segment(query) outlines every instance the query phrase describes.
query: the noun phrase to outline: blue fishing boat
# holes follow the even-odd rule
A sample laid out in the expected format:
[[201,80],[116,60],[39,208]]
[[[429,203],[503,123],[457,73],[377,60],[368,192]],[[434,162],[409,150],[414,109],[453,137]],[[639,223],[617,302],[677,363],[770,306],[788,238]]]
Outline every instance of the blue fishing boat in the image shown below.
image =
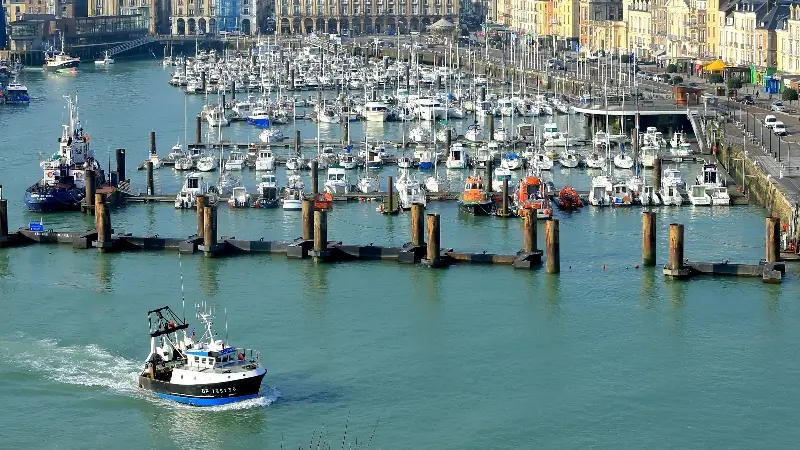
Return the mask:
[[15,81],[8,84],[3,92],[3,101],[7,104],[27,104],[30,102],[30,98],[27,87]]
[[98,188],[105,178],[102,168],[95,159],[89,145],[90,138],[84,131],[78,119],[77,108],[77,98],[67,97],[69,123],[63,125],[62,136],[58,139],[59,149],[49,159],[41,162],[40,167],[43,172],[43,178],[28,188],[25,195],[25,203],[28,210],[36,212],[52,212],[80,210],[81,203],[85,197],[86,175],[86,170],[94,170],[96,175],[93,181]]

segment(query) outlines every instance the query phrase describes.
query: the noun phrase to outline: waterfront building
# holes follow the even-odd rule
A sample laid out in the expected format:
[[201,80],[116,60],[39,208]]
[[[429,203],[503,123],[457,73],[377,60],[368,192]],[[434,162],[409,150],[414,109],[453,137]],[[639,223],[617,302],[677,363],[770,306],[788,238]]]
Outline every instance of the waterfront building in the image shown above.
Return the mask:
[[172,0],[172,8],[171,35],[195,35],[216,34],[221,32],[248,35],[258,33],[258,22],[257,18],[258,0]]
[[776,30],[776,67],[778,71],[789,73],[800,73],[800,5],[794,4],[789,7],[789,15],[779,24]]
[[622,16],[622,0],[581,0],[579,4],[579,40],[581,47],[592,51],[607,50],[617,46],[610,44],[619,42],[616,35],[619,30],[625,35],[625,27]]
[[551,35],[557,36],[557,32],[552,25],[553,19],[552,0],[511,0],[510,23],[507,23],[513,30],[540,36]]
[[282,34],[302,34],[314,32],[358,35],[364,33],[379,34],[400,32],[402,34],[412,31],[426,31],[429,26],[443,18],[459,27],[459,0],[276,0],[276,20],[278,32]]
[[577,42],[579,38],[580,8],[579,2],[575,0],[551,0],[552,5],[552,28],[554,33],[558,36],[570,42]]
[[635,0],[631,2],[626,2],[625,7],[624,15],[627,26],[628,46],[630,50],[637,58],[649,60],[652,56],[653,51],[655,50],[652,32],[652,14],[650,2],[645,0]]
[[683,60],[693,60],[706,55],[706,0],[668,0],[665,6],[667,15],[666,54],[670,61]]
[[706,44],[706,55],[715,59],[720,59],[719,47],[720,27],[720,0],[706,0],[706,25],[706,32],[705,36]]
[[731,2],[722,7],[720,14],[721,18],[719,45],[719,52],[722,60],[729,65],[750,66],[753,73],[751,82],[760,83],[763,75],[775,70],[777,63],[777,32],[779,25],[783,27],[789,16],[789,4],[758,0],[753,0],[744,2]]
[[131,14],[129,15],[90,17],[56,18],[51,15],[40,15],[26,16],[23,20],[15,21],[10,24],[10,51],[17,52],[39,51],[49,46],[60,46],[60,40],[62,36],[66,46],[72,48],[71,55],[76,56],[94,55],[99,44],[130,41],[143,37],[149,33],[149,17]]

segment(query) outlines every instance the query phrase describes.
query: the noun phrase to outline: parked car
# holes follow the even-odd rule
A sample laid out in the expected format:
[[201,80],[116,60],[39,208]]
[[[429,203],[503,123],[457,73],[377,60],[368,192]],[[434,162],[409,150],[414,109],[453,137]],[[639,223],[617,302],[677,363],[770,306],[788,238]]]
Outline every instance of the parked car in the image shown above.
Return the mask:
[[785,124],[780,121],[776,121],[772,126],[773,133],[779,136],[784,136],[788,135]]
[[771,128],[775,125],[774,124],[778,122],[777,117],[773,115],[767,115],[764,120],[762,125],[766,128]]
[[771,108],[772,111],[781,112],[785,111],[786,107],[785,106],[782,102],[778,101],[772,103]]
[[738,101],[743,104],[748,105],[752,105],[755,103],[754,100],[751,95],[746,95],[742,97],[738,100]]

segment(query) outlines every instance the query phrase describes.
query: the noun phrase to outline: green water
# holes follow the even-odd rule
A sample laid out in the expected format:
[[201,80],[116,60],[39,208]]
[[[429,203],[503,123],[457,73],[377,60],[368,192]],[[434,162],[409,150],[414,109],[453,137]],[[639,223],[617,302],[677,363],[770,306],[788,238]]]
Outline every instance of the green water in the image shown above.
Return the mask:
[[[799,437],[796,342],[800,339],[797,269],[792,267],[783,285],[764,285],[757,280],[699,278],[688,282],[666,282],[659,270],[635,269],[640,259],[640,210],[587,209],[561,218],[562,274],[556,276],[501,267],[457,266],[442,270],[377,262],[321,265],[274,256],[246,256],[223,259],[183,256],[168,252],[111,254],[53,246],[0,250],[0,303],[5,319],[0,334],[0,422],[4,427],[2,448],[213,448],[270,448],[307,446],[316,432],[338,448],[347,423],[348,442],[373,440],[373,448],[488,449],[525,448],[795,448]],[[155,64],[135,63],[66,78],[27,73],[24,80],[36,98],[27,108],[4,108],[1,114],[0,182],[10,203],[12,229],[39,217],[23,212],[22,193],[39,176],[38,153],[54,151],[64,96],[77,90],[94,148],[125,147],[145,155],[147,130],[182,135],[183,96],[165,84],[166,74]],[[260,399],[205,410],[173,405],[138,390],[135,377],[148,350],[146,311],[165,304],[181,310],[181,272],[189,318],[193,303],[204,300],[227,310],[232,343],[262,350],[268,372]],[[665,262],[668,223],[686,224],[686,257],[697,260],[755,262],[763,255],[764,211],[757,207],[699,208],[657,208],[659,264]],[[459,215],[455,204],[431,204],[442,216],[442,245],[460,250],[511,253],[521,248],[521,222]],[[375,202],[338,205],[329,217],[329,238],[346,242],[400,245],[409,240],[408,216],[386,217],[375,212]],[[299,214],[274,210],[224,211],[219,212],[219,234],[244,238],[289,239],[300,235]],[[194,232],[195,215],[164,205],[130,205],[112,213],[116,231],[182,237]],[[75,215],[45,216],[48,229],[90,229],[91,219]],[[589,182],[585,171],[555,172],[555,184]],[[163,180],[176,176],[162,169]]]

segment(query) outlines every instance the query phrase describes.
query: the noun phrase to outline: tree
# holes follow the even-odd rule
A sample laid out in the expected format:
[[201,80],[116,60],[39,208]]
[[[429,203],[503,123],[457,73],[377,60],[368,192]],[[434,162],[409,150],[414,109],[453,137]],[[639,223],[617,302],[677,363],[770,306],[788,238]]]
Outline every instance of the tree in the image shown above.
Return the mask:
[[627,54],[623,54],[620,56],[620,60],[621,64],[630,64],[631,60],[630,57],[631,56]]
[[712,73],[709,77],[709,82],[715,84],[721,83],[725,80],[724,79],[722,75],[718,73]]
[[727,82],[727,88],[731,90],[736,90],[741,89],[743,84],[741,79],[739,78],[730,78]]
[[787,87],[782,91],[781,95],[781,99],[785,101],[789,101],[790,102],[798,100],[798,93],[797,89]]
[[669,64],[666,69],[666,72],[669,73],[676,73],[678,69],[676,65],[674,64]]
[[671,84],[674,85],[678,85],[684,82],[683,78],[680,76],[675,76],[671,78]]

